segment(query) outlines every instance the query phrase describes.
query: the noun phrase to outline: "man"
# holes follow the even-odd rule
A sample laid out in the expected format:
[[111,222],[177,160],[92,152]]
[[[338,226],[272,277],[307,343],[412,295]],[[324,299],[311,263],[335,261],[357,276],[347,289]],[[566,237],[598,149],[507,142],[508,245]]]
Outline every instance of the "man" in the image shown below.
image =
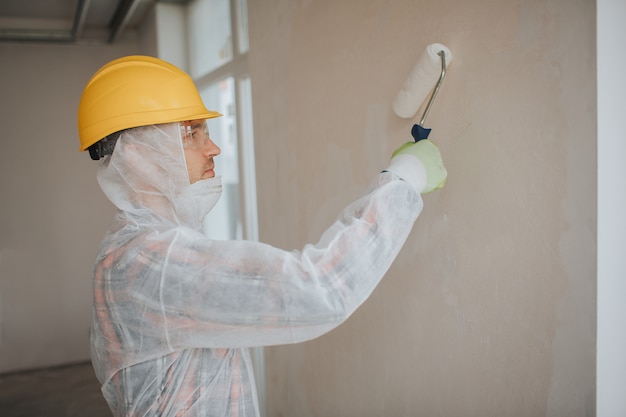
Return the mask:
[[315,245],[307,245],[300,251],[286,251],[253,241],[213,241],[202,233],[202,221],[220,196],[221,185],[213,159],[221,153],[210,137],[204,120],[221,115],[205,108],[190,77],[174,66],[153,57],[131,56],[109,62],[95,74],[84,89],[78,113],[81,150],[88,150],[93,159],[101,159],[97,177],[101,188],[119,210],[101,246],[94,271],[94,311],[91,339],[93,364],[105,398],[115,416],[259,416],[259,411],[248,347],[301,342],[323,335],[346,320],[370,295],[398,253],[423,205],[420,194],[442,187],[447,175],[436,146],[428,141],[405,144],[393,157],[389,167],[380,174],[371,192],[348,207]]

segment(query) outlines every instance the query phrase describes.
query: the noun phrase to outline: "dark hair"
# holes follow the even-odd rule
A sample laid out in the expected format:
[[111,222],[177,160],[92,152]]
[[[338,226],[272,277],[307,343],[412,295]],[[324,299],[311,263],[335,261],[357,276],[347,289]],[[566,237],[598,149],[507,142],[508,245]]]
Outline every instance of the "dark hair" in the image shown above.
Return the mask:
[[125,130],[118,131],[109,135],[90,146],[88,148],[89,153],[92,160],[98,160],[102,158],[107,155],[112,155],[117,141],[121,135],[124,131]]

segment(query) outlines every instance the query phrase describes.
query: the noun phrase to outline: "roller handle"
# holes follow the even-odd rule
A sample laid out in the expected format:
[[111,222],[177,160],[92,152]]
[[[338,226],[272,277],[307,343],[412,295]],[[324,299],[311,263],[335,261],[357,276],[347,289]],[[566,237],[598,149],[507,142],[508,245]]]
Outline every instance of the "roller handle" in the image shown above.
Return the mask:
[[431,129],[422,127],[421,125],[417,124],[413,125],[413,126],[411,130],[411,134],[416,142],[420,141],[421,140],[427,139],[431,131]]
[[424,123],[437,94],[445,77],[446,73],[446,55],[444,50],[440,50],[438,54],[441,60],[441,70],[439,78],[435,87],[432,93],[419,123],[414,125],[411,130],[411,133],[416,143],[421,140],[427,139],[431,131],[431,129],[426,128],[422,126]]

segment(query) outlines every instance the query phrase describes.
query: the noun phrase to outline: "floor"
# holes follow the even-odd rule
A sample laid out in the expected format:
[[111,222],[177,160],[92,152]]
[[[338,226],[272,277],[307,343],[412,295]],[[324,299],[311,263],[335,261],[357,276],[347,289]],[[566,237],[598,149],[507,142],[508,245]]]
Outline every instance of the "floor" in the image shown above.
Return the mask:
[[0,416],[5,417],[111,417],[112,415],[101,394],[99,385],[90,363],[83,363],[59,367],[23,372],[0,375]]

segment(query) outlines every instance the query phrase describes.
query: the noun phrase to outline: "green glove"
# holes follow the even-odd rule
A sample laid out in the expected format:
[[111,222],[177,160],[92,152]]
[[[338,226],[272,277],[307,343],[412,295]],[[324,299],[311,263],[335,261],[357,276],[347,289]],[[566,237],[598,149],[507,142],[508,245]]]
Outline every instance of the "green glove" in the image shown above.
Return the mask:
[[443,164],[443,161],[438,146],[428,140],[424,139],[417,142],[407,142],[394,151],[392,155],[392,160],[401,155],[410,155],[418,159],[423,164],[426,174],[426,183],[421,191],[422,195],[444,187],[447,177],[447,171]]

